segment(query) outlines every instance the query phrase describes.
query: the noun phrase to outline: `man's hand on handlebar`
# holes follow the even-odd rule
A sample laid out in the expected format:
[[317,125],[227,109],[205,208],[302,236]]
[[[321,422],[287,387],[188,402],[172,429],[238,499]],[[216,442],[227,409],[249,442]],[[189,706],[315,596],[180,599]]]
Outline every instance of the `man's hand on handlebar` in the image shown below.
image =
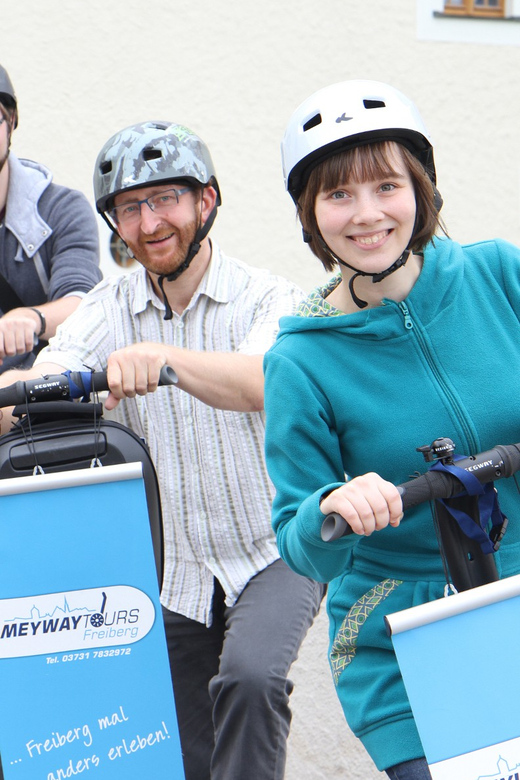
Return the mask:
[[388,526],[398,527],[403,516],[403,508],[400,494],[395,486],[374,473],[368,473],[351,480],[325,497],[322,501],[320,507],[321,512],[325,515],[337,513],[342,516],[355,534],[367,536]]
[[28,307],[13,309],[0,318],[0,365],[6,356],[13,356],[32,351],[35,345],[38,341],[37,334],[39,331],[41,324],[38,314]]
[[109,356],[107,368],[107,377],[110,391],[105,404],[106,410],[112,410],[118,405],[121,399],[138,395],[144,395],[157,389],[161,370],[167,363],[166,350],[159,344],[155,343],[142,342],[118,350]]
[[12,409],[16,406],[29,407],[38,402],[53,401],[70,401],[78,399],[88,400],[93,392],[102,392],[111,389],[105,405],[107,409],[114,409],[122,398],[155,391],[158,385],[175,385],[179,381],[173,368],[159,359],[159,351],[147,350],[148,359],[141,360],[141,350],[136,350],[133,359],[130,350],[116,352],[112,361],[113,383],[109,388],[108,371],[95,371],[87,369],[83,371],[69,371],[56,364],[40,363],[25,371],[11,370],[0,376],[0,434],[6,433],[11,427],[13,422]]

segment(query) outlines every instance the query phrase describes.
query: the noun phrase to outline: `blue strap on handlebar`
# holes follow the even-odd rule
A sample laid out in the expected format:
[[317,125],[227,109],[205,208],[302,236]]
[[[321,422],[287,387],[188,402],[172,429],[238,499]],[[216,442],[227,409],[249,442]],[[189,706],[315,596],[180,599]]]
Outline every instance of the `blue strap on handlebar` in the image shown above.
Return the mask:
[[[437,461],[431,465],[430,470],[447,472],[453,475],[463,484],[464,488],[459,495],[478,496],[478,505],[479,515],[478,522],[463,511],[449,504],[449,500],[438,499],[449,513],[456,521],[465,535],[479,543],[484,553],[494,553],[498,547],[495,540],[501,538],[501,531],[505,530],[508,521],[499,508],[497,497],[493,482],[483,484],[472,474],[464,469],[458,467],[454,464],[448,464]],[[463,456],[454,456],[454,461],[463,459]],[[491,532],[486,530],[491,519]]]
[[62,372],[67,378],[69,382],[69,397],[75,399],[81,398],[84,401],[88,401],[92,390],[92,371],[81,372],[83,387],[81,387],[73,381],[71,377],[72,373],[69,369],[66,371]]

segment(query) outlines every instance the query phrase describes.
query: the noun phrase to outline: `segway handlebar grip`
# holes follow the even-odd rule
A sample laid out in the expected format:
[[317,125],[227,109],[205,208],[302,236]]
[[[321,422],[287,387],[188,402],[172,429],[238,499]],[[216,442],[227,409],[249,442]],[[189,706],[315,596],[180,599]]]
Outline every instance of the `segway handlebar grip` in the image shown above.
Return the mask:
[[353,530],[343,517],[338,513],[333,512],[327,515],[324,520],[321,527],[321,537],[323,541],[330,542],[348,535],[352,534]]
[[20,380],[13,384],[3,388],[0,388],[0,408],[17,405],[26,402],[26,381]]
[[[401,496],[404,511],[425,502],[438,498],[446,498],[460,493],[463,487],[455,477],[447,473],[432,471],[424,474],[396,487]],[[333,541],[353,533],[352,529],[341,515],[337,513],[331,513],[325,517],[321,530],[321,537],[323,541]]]
[[[93,392],[102,392],[108,390],[107,375],[106,371],[95,372],[89,371],[73,371],[60,374],[44,376],[28,380],[20,380],[6,387],[0,389],[0,408],[20,405],[37,401],[48,401],[61,399],[80,398],[89,395]],[[160,370],[159,386],[175,385],[179,380],[174,369],[166,365]]]
[[[404,511],[423,503],[437,499],[446,499],[454,497],[464,491],[464,487],[462,483],[453,473],[431,470],[409,481],[396,486],[401,496]],[[511,476],[520,470],[520,443],[510,445],[498,445],[494,448],[472,457],[463,458],[456,461],[456,466],[470,472],[483,484]],[[334,512],[325,517],[321,530],[321,537],[323,541],[332,541],[353,533],[351,528],[341,515]]]
[[[78,372],[70,372],[69,378],[72,383],[80,388],[80,392],[71,393],[71,398],[79,397],[84,394],[90,394],[90,392],[103,392],[108,390],[107,371],[93,372],[86,372],[80,371]],[[172,367],[166,365],[161,368],[158,385],[163,386],[174,385],[179,381],[176,373]],[[90,389],[87,388],[90,382]]]
[[458,494],[463,490],[463,484],[449,473],[430,471],[416,478],[397,486],[403,505],[403,510],[405,511],[422,503],[439,498],[448,498]]

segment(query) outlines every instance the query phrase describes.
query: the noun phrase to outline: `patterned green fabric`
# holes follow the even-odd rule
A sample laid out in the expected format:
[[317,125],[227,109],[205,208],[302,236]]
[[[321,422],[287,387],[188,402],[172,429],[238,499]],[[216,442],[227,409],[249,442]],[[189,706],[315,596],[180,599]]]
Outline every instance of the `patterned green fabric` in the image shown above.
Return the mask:
[[390,578],[379,583],[360,598],[351,608],[343,621],[330,650],[330,659],[335,685],[337,686],[340,675],[355,657],[357,646],[357,640],[360,629],[374,609],[392,593],[403,581]]
[[344,313],[328,303],[326,299],[340,283],[342,279],[341,273],[332,277],[326,285],[315,288],[300,304],[295,314],[304,317],[319,317],[344,316]]

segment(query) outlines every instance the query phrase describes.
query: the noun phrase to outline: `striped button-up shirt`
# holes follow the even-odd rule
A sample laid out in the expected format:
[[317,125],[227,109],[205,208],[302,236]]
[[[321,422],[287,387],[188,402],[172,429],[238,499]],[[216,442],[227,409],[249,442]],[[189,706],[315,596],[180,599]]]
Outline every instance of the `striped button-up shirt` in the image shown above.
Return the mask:
[[[163,387],[151,394],[122,401],[110,416],[130,428],[147,441],[157,472],[160,486],[164,529],[164,576],[161,600],[167,608],[203,623],[210,624],[214,577],[222,583],[228,605],[233,605],[250,578],[279,557],[270,523],[272,491],[264,460],[264,412],[243,413],[212,408],[180,389]],[[145,341],[171,344],[188,350],[234,352],[250,355],[263,354],[275,340],[279,318],[294,311],[304,293],[288,281],[265,270],[253,268],[222,254],[213,242],[212,259],[205,274],[185,311],[164,321],[164,303],[155,293],[143,267],[130,274],[104,280],[88,295],[39,356],[38,362],[50,361],[75,371],[87,367],[104,370],[110,353],[129,344]]]

